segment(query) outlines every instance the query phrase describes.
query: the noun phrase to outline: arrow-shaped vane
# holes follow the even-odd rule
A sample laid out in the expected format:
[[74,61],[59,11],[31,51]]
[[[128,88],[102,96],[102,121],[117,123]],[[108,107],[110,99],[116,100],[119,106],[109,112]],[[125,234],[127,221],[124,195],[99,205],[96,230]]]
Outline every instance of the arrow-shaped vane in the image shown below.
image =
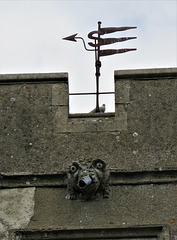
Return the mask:
[[121,42],[133,39],[136,39],[136,37],[131,37],[111,38],[101,38],[101,35],[112,33],[119,31],[123,31],[131,29],[135,29],[137,27],[113,27],[101,28],[101,22],[98,22],[98,29],[97,31],[93,31],[88,34],[88,38],[94,40],[94,43],[90,42],[88,44],[93,48],[89,49],[87,48],[84,40],[82,37],[78,37],[77,34],[74,34],[64,38],[62,39],[77,42],[76,38],[77,39],[81,39],[83,41],[84,47],[87,51],[95,51],[95,60],[96,74],[95,72],[96,80],[96,112],[99,112],[99,85],[99,81],[101,64],[100,57],[104,56],[108,56],[110,55],[124,53],[129,51],[133,51],[137,50],[135,48],[119,49],[110,49],[100,50],[100,46],[104,45],[113,44],[111,43]]

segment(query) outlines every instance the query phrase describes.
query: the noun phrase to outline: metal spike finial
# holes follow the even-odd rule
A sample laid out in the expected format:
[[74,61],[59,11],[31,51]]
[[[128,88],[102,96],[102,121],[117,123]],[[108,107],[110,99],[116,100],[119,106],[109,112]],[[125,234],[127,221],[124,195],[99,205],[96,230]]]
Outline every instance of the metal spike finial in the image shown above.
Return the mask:
[[96,74],[95,72],[96,80],[96,112],[100,112],[99,103],[99,81],[101,64],[100,57],[123,53],[136,50],[136,48],[116,49],[105,49],[101,50],[100,47],[103,45],[113,44],[113,43],[126,41],[129,40],[136,39],[136,37],[132,37],[112,38],[101,38],[101,35],[103,35],[117,32],[118,31],[124,31],[132,29],[136,29],[136,27],[110,27],[102,28],[101,25],[101,21],[99,21],[98,24],[98,30],[90,32],[88,35],[88,38],[95,41],[93,43],[91,42],[88,43],[91,48],[92,46],[92,49],[88,49],[86,46],[84,39],[81,37],[76,37],[77,33],[70,36],[63,38],[64,40],[75,41],[76,43],[76,39],[80,39],[83,41],[84,47],[87,51],[95,51],[95,60]]

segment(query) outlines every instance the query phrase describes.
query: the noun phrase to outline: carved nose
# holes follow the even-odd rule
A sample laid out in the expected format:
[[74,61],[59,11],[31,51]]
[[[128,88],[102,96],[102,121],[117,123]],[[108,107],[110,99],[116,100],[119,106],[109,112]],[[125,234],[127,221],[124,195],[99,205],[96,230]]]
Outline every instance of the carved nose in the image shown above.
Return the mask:
[[82,189],[86,187],[87,186],[92,183],[92,178],[88,175],[83,177],[82,178],[78,183],[79,188]]

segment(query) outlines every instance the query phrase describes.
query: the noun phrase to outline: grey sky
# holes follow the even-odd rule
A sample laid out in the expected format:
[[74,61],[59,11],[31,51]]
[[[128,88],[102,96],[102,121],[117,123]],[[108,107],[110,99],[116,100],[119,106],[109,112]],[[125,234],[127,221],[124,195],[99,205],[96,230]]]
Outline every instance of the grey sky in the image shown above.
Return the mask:
[[[74,0],[70,1],[66,0],[61,1],[27,0],[18,1],[0,0],[0,74],[12,73],[65,72],[69,72],[69,88],[70,92],[91,92],[95,91],[95,78],[94,53],[85,51],[80,40],[76,43],[62,40],[62,38],[76,33],[84,38],[86,42],[91,41],[86,37],[90,31],[97,30],[97,22],[101,21],[103,27],[136,26],[137,29],[107,35],[106,37],[136,36],[138,39],[107,46],[105,48],[137,48],[137,52],[130,52],[101,58],[102,63],[100,83],[100,91],[114,91],[114,70],[125,69],[157,68],[166,67],[177,67],[177,0],[113,0],[84,0],[80,1]],[[95,107],[95,97],[70,97],[70,108],[71,112],[87,112]],[[114,111],[114,96],[105,96],[100,98],[100,105],[106,102],[107,111]]]

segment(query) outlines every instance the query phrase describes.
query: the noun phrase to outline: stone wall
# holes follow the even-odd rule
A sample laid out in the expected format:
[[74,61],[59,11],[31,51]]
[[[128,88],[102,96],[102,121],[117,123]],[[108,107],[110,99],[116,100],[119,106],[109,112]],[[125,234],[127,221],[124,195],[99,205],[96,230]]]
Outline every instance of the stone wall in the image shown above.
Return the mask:
[[[103,236],[108,239],[115,238],[150,238],[177,239],[177,204],[176,200],[177,194],[176,182],[177,176],[176,146],[177,142],[176,126],[177,88],[177,68],[171,68],[167,69],[151,69],[115,71],[115,113],[107,113],[69,114],[68,87],[68,77],[66,73],[40,74],[0,75],[0,122],[1,126],[0,143],[0,197],[1,201],[0,212],[0,239],[69,239],[70,233],[74,239],[95,238]],[[71,162],[83,159],[97,159],[102,159],[107,163],[111,173],[110,179],[111,191],[109,199],[102,199],[93,201],[67,200],[66,169]]]

